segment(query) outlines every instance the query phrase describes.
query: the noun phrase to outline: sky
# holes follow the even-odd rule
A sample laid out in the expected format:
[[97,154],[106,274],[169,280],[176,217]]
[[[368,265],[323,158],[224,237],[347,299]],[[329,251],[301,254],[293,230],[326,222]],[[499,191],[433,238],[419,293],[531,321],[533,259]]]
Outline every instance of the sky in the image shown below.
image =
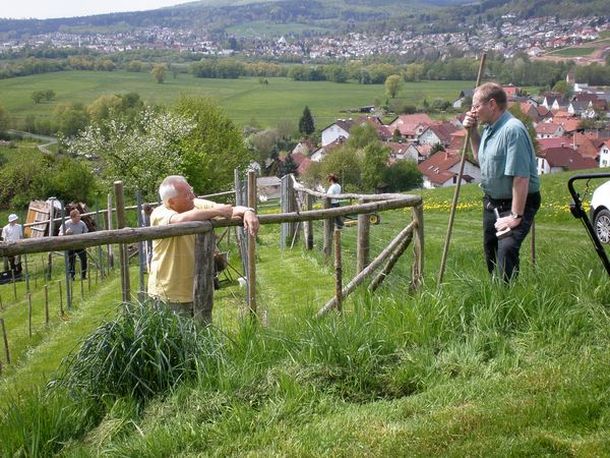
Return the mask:
[[17,19],[32,18],[42,19],[53,18],[82,16],[118,12],[136,11],[149,10],[188,2],[190,0],[2,0],[0,8],[0,18],[13,18]]

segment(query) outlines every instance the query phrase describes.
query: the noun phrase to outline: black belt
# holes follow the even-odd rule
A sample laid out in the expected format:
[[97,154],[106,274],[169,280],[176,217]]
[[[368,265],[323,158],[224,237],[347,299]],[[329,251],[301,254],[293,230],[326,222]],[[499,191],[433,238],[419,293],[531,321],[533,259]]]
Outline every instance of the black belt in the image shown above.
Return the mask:
[[[495,199],[487,194],[485,194],[483,199],[484,201],[485,208],[492,209],[497,207],[500,212],[511,210],[512,198],[506,199]],[[531,202],[533,202],[540,199],[540,193],[538,190],[537,192],[529,193],[526,200],[526,205]]]

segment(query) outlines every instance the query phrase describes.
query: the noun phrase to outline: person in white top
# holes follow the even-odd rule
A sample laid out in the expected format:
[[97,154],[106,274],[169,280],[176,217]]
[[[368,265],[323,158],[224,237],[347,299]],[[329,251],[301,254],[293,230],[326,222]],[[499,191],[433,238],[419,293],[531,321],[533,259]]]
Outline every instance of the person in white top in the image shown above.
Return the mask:
[[[340,195],[342,191],[341,185],[338,182],[338,178],[335,174],[331,174],[327,177],[330,184],[329,188],[327,190],[326,195]],[[335,218],[335,227],[339,229],[343,229],[343,218],[339,216]],[[340,203],[339,199],[331,199],[331,207],[339,207]]]
[[[6,242],[10,242],[19,240],[23,238],[23,232],[22,225],[17,223],[18,217],[15,213],[9,215],[8,220],[9,224],[3,227],[2,232],[2,240]],[[20,272],[21,270],[20,255],[4,257],[4,271],[8,271],[10,265],[10,269],[16,272]]]

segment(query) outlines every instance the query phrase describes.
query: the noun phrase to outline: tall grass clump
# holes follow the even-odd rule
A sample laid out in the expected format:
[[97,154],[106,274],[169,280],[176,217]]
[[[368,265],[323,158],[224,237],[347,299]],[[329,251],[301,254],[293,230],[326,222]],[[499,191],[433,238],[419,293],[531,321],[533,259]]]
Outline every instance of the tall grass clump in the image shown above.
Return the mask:
[[7,399],[3,399],[0,405],[0,456],[4,457],[9,456],[50,456],[60,451],[67,442],[81,437],[97,423],[101,417],[101,407],[93,402],[77,402],[60,389],[52,392],[38,389],[19,393],[19,396],[11,396]]
[[66,388],[76,398],[115,399],[128,396],[142,402],[156,395],[165,393],[181,382],[217,373],[219,358],[222,346],[211,328],[200,327],[191,319],[178,316],[166,308],[153,306],[149,304],[126,304],[117,318],[99,327],[83,343],[79,350],[66,358],[61,365],[58,377],[50,386]]

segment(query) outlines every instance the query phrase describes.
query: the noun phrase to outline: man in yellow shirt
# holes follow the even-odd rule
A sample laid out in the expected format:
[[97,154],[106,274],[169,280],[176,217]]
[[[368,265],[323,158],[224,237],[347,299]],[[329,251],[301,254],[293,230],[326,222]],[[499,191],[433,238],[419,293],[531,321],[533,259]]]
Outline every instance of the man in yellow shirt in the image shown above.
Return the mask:
[[[148,295],[158,302],[165,304],[177,313],[193,317],[193,291],[195,256],[195,235],[186,235],[153,240],[152,256],[148,287]],[[183,176],[176,175],[165,177],[159,188],[162,205],[154,209],[150,217],[150,226],[157,226],[185,222],[209,220],[215,218],[226,218],[239,217],[243,219],[244,229],[255,236],[259,227],[258,219],[253,209],[247,207],[226,205],[196,198],[192,188]]]

